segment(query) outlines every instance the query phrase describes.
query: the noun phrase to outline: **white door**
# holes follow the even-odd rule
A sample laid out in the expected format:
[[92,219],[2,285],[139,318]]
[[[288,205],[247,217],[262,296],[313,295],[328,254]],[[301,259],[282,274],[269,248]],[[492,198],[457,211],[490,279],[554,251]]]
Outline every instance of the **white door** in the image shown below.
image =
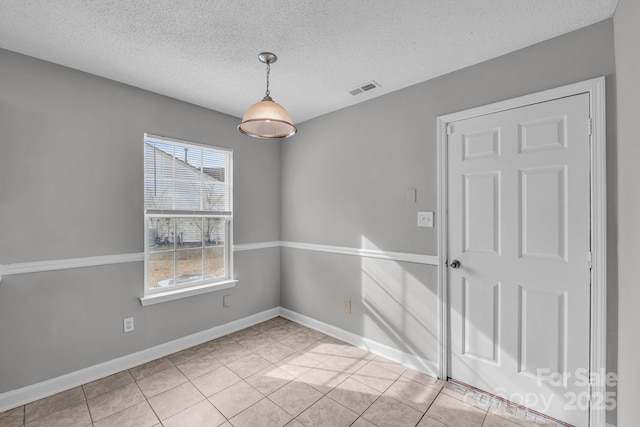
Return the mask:
[[586,396],[589,364],[590,310],[590,170],[589,94],[581,94],[455,122],[448,128],[448,241],[450,321],[450,377],[577,426],[588,426],[589,410],[575,408],[575,396]]

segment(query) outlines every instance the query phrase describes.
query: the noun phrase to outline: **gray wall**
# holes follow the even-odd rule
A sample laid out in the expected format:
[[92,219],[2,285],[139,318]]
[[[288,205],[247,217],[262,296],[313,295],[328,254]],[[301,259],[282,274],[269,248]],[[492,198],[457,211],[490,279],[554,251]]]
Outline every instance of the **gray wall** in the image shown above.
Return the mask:
[[[280,195],[280,144],[243,137],[234,129],[240,119],[8,51],[0,49],[0,242],[0,264],[144,252],[143,206],[143,132],[147,132],[234,149],[234,243],[249,243],[279,239]],[[141,308],[138,298],[143,294],[143,262],[42,273],[5,276],[0,284],[0,393],[19,388],[226,323],[279,305],[279,248],[236,252],[235,273],[240,282],[234,289]],[[122,334],[122,318],[135,317],[135,332]],[[222,294],[233,293],[233,306],[223,310]]]
[[[609,167],[615,169],[615,107],[615,77],[613,21],[603,22],[504,56],[302,123],[298,136],[282,144],[282,239],[299,242],[369,248],[437,256],[435,229],[416,228],[416,213],[421,210],[436,211],[436,116],[606,75],[607,90]],[[332,255],[287,248],[281,252],[281,302],[282,306],[383,343],[413,350],[418,356],[437,361],[437,267],[388,261],[380,262],[340,255]],[[407,188],[418,188],[418,203],[406,204],[405,196]],[[353,314],[342,313],[342,300],[353,298]],[[611,231],[615,243],[615,220],[612,216]],[[615,195],[615,186],[608,189]],[[611,273],[615,278],[615,264]]]
[[[233,148],[235,161],[235,243],[283,240],[436,255],[436,230],[415,228],[417,210],[436,210],[436,116],[603,75],[607,76],[610,306],[609,355],[617,356],[616,304],[617,298],[617,181],[621,182],[620,192],[621,264],[621,322],[620,368],[629,378],[621,389],[621,425],[634,425],[634,398],[639,396],[637,367],[633,359],[639,343],[633,328],[639,321],[633,300],[637,293],[631,270],[638,236],[634,166],[638,148],[631,132],[638,109],[631,95],[638,92],[636,51],[638,8],[631,0],[622,0],[616,19],[616,43],[621,139],[620,153],[616,148],[616,85],[612,20],[549,41],[301,124],[298,136],[280,143],[252,140],[236,134],[237,118],[0,49],[0,264],[143,251],[142,184],[142,133],[147,132]],[[236,275],[240,280],[230,309],[223,309],[219,292],[142,308],[137,300],[142,294],[142,262],[4,277],[0,285],[0,393],[58,376],[280,305],[347,330],[435,361],[437,357],[437,273],[433,266],[289,249],[271,249],[235,253]],[[137,329],[131,334],[122,334],[122,317],[135,316]],[[418,203],[406,204],[406,188],[418,189]],[[342,312],[342,299],[353,299],[352,315]]]
[[622,427],[638,425],[638,401],[640,401],[640,365],[637,360],[640,349],[640,335],[637,330],[640,323],[640,311],[637,306],[640,299],[640,286],[636,269],[640,253],[638,246],[640,239],[640,201],[638,165],[640,158],[640,140],[638,136],[638,119],[640,115],[640,56],[639,52],[640,34],[640,3],[636,0],[619,0],[618,7],[615,16],[615,44],[617,79],[618,133],[618,169],[617,173],[619,213],[618,217],[619,237],[619,301],[619,333],[618,372],[619,376],[618,425]]

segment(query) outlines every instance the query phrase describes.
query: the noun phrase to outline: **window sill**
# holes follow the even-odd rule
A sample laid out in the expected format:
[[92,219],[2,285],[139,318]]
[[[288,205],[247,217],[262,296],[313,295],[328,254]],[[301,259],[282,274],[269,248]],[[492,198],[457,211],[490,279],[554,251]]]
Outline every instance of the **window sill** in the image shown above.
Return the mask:
[[139,299],[142,306],[147,306],[165,302],[211,292],[227,289],[235,287],[238,282],[237,280],[226,280],[226,281],[210,283],[192,287],[173,290],[150,294]]

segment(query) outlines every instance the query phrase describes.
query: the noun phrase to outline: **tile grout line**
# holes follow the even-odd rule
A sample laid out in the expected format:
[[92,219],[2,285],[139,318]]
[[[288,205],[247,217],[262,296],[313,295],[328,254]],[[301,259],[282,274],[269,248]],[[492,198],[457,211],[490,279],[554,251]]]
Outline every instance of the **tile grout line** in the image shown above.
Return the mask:
[[[157,419],[159,424],[160,424],[162,427],[163,423],[159,415],[150,403],[149,400],[142,390],[141,391],[145,399],[145,401]],[[134,377],[134,381],[136,384],[137,386],[137,379],[136,381]]]
[[[392,387],[400,382],[403,378],[410,382],[414,382],[422,386],[434,389],[436,388],[416,380],[404,375],[409,371],[405,368],[399,375],[396,370],[393,370],[375,362],[375,358],[367,358],[371,353],[359,356],[355,353],[347,354],[341,354],[351,346],[347,343],[343,343],[345,347],[330,355],[326,353],[327,358],[322,361],[318,361],[313,357],[310,358],[317,364],[298,375],[294,375],[286,371],[293,379],[288,380],[274,389],[269,391],[268,395],[252,385],[248,380],[251,377],[270,367],[281,369],[279,364],[288,358],[297,355],[304,355],[311,347],[320,343],[330,343],[324,340],[331,337],[325,334],[319,340],[316,335],[305,333],[306,330],[315,331],[313,329],[284,318],[283,321],[274,321],[273,318],[261,323],[210,341],[208,342],[213,342],[220,339],[226,338],[230,339],[232,343],[241,346],[248,353],[234,359],[224,362],[216,357],[217,347],[212,350],[206,347],[205,343],[185,349],[147,363],[152,363],[165,358],[169,365],[169,367],[145,376],[136,379],[131,371],[146,364],[139,365],[135,367],[125,370],[131,376],[138,391],[142,394],[143,400],[151,409],[158,422],[163,423],[158,414],[151,404],[149,400],[156,396],[170,391],[187,383],[196,390],[203,399],[195,403],[183,408],[177,413],[166,418],[168,419],[188,410],[201,403],[207,401],[227,422],[231,423],[231,418],[238,416],[256,405],[266,399],[289,416],[292,417],[290,421],[295,420],[304,425],[298,418],[298,417],[325,397],[327,397],[333,402],[357,415],[355,420],[351,424],[356,423],[360,418],[375,425],[374,423],[363,417],[363,414],[379,401],[381,397],[385,396],[416,411],[416,408],[408,405],[396,397],[386,394]],[[346,406],[329,395],[332,391],[338,388],[349,379],[354,381],[359,384],[369,387],[371,387],[354,377],[361,369],[370,364],[384,371],[388,371],[397,377],[382,391],[374,389],[377,394],[376,398],[363,411],[356,411],[350,407]],[[210,398],[218,394],[223,392],[233,386],[241,383],[248,386],[252,389],[257,391],[262,397],[257,401],[228,418],[211,402]],[[271,399],[270,396],[294,382],[299,382],[308,386],[317,392],[320,392],[320,397],[308,405],[296,415],[292,416],[283,408]],[[416,426],[420,424],[428,414],[438,396],[443,395],[455,398],[456,400],[481,410],[484,412],[482,423],[484,425],[492,407],[493,401],[490,396],[477,390],[474,396],[467,396],[466,391],[471,389],[466,388],[464,393],[447,386],[448,381],[443,381],[434,398],[426,407],[423,411],[418,410],[415,412],[423,412],[418,420]],[[150,397],[145,394],[140,387],[139,382],[145,379],[169,370],[175,368],[186,381],[176,386]],[[241,378],[237,382],[217,391],[208,397],[195,385],[194,380],[222,368],[224,368]],[[274,362],[261,356],[257,352],[264,348],[278,344],[282,345],[282,342],[298,334],[306,335],[312,342],[296,350],[292,353],[280,358]],[[187,357],[183,360],[175,357],[173,358],[180,361],[179,365],[184,365],[206,355],[211,357],[220,365],[193,378],[190,378],[169,358],[183,352]],[[236,361],[251,356],[255,356],[269,363],[266,367],[243,377],[233,369],[229,368],[228,365]],[[308,372],[318,368],[323,369],[327,369],[335,373],[330,375],[330,380],[321,384],[321,390],[306,382],[299,379]],[[347,362],[348,366],[342,369],[332,367],[331,363],[327,363],[332,357],[340,356],[353,359],[353,362]],[[83,396],[83,401],[89,414],[92,424],[94,424],[93,416],[89,408],[87,394],[85,390],[85,386],[94,382],[81,385],[80,385]],[[251,347],[246,345],[254,338],[262,337],[261,336],[270,338],[271,342],[255,347],[252,342]],[[470,398],[475,400],[485,407],[485,402],[477,398],[476,394],[480,394],[488,399],[485,409],[465,401],[462,397]],[[267,333],[273,329],[286,326],[290,328],[289,333],[285,332],[278,334],[278,339]],[[331,387],[323,385],[329,383],[339,374],[344,374],[347,376],[336,385]],[[126,385],[104,392],[92,397],[92,399],[122,388],[126,387],[130,384]],[[22,425],[26,427],[26,403],[22,411]],[[105,419],[129,409],[138,404],[135,404],[102,418]],[[455,393],[460,395],[460,398],[443,393],[446,388]],[[358,365],[362,361],[366,362],[354,372],[350,372],[350,369]],[[262,325],[267,322],[271,322],[268,327],[255,328],[259,325]],[[501,419],[514,422],[497,414],[491,413]],[[59,412],[67,408],[63,408],[45,416],[49,416]],[[222,346],[219,349],[224,349],[227,344],[221,342]],[[546,417],[542,416],[546,424],[549,420]],[[233,350],[225,359],[233,355]],[[96,380],[95,382],[100,381],[110,376]],[[201,349],[203,354],[198,355]],[[190,356],[189,350],[194,354]],[[243,369],[239,365],[237,369]],[[530,421],[523,418],[522,421]],[[557,427],[562,427],[559,423]],[[300,341],[304,342],[304,338]]]
[[93,418],[89,409],[87,396],[86,395],[84,388],[84,384],[80,386],[80,388],[82,392],[84,397],[84,401],[86,408],[87,411],[89,415],[91,423],[91,426],[93,426]]
[[[213,395],[208,397],[203,394],[198,387],[194,384],[193,384],[192,380],[187,377],[187,381],[203,395],[205,400],[211,404],[221,415],[225,418],[226,422],[232,422],[229,420],[233,417],[229,418],[225,416],[222,412],[211,403],[210,399]],[[263,397],[263,398],[252,404],[248,407],[244,409],[237,414],[234,415],[234,417],[240,414],[244,412],[250,408],[254,406],[261,401],[265,399],[267,399],[279,407],[278,405],[261,392],[260,391],[256,389]],[[243,382],[254,389],[256,388],[246,381],[246,378],[242,378],[237,382],[214,393],[214,395],[220,393],[234,385]],[[224,367],[228,369],[229,369],[226,364],[216,358],[210,351],[206,350],[206,353],[210,355],[222,365],[219,367]],[[226,336],[230,338],[236,343],[240,345],[243,345],[239,342],[244,340],[245,339],[237,340],[233,337],[229,337],[230,334]],[[202,374],[197,377],[192,378],[194,379],[199,378],[203,376],[209,374],[207,373],[212,372],[220,368],[216,368],[211,371]],[[245,347],[250,353],[260,357],[255,351]],[[269,328],[262,332],[259,332],[259,336],[263,334],[267,331],[273,328]],[[196,358],[192,358],[187,360],[186,360],[182,363],[186,363],[190,361],[195,359]],[[192,405],[192,406],[181,411],[179,413],[183,412],[192,407],[196,405]],[[283,360],[290,356],[285,356],[284,358],[283,358],[279,360]],[[271,365],[278,366],[273,363],[268,361]],[[278,390],[283,387],[287,385],[286,384],[279,388],[278,389]],[[281,341],[275,340],[274,341],[279,343]],[[260,347],[255,350],[258,350],[263,347]],[[253,328],[251,327],[243,330],[249,329]],[[288,384],[294,380],[290,380]],[[177,366],[175,367],[179,370],[180,370]],[[282,409],[284,412],[284,408],[279,408]],[[276,389],[274,392],[277,391]],[[159,416],[158,419],[160,419]],[[198,404],[200,403],[199,401]]]
[[[443,387],[441,387],[438,391],[438,392],[434,398],[429,404],[420,418],[416,424],[416,427],[418,426],[427,415],[428,412],[439,395],[441,394]],[[400,378],[403,376],[401,375],[399,378]]]

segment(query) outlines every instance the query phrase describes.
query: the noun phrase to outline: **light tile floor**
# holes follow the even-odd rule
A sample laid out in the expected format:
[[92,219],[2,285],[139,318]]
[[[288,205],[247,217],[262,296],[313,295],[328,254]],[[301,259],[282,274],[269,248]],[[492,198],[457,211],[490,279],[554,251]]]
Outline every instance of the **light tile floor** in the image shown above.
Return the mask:
[[455,383],[445,383],[288,320],[278,317],[229,335],[0,414],[0,427],[35,426],[162,427],[272,427],[338,427],[342,426],[371,427],[413,426],[424,427],[509,427],[558,426],[554,422]]

